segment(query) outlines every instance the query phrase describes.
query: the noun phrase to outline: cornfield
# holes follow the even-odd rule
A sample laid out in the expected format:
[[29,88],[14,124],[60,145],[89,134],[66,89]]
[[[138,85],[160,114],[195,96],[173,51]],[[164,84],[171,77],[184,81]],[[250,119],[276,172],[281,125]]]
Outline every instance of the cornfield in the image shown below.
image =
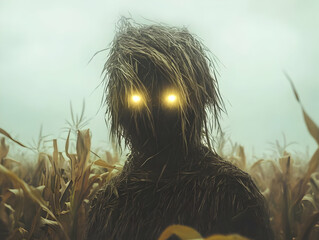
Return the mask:
[[[0,239],[84,239],[86,223],[86,218],[89,208],[89,202],[96,192],[115,175],[121,171],[121,167],[118,154],[104,151],[102,158],[91,150],[91,134],[89,130],[80,130],[81,124],[75,122],[72,115],[73,122],[77,131],[70,131],[65,142],[65,149],[58,149],[57,139],[51,142],[53,151],[49,153],[38,147],[37,152],[37,159],[30,164],[24,158],[23,154],[16,159],[12,159],[8,154],[12,145],[19,145],[24,148],[30,148],[15,139],[7,132],[0,128],[1,138],[0,147]],[[269,203],[271,222],[276,238],[288,240],[319,239],[319,147],[310,159],[301,159],[287,152],[284,146],[277,144],[277,149],[280,156],[278,159],[260,159],[251,164],[247,163],[244,148],[239,145],[233,145],[231,151],[226,151],[227,139],[221,134],[216,150],[218,154],[250,174]],[[184,226],[175,225],[167,228],[158,239],[163,240],[174,234],[183,239],[204,239],[195,229]],[[292,85],[296,99],[300,104],[307,128],[319,146],[319,129],[302,107],[299,97],[293,85]],[[216,235],[205,239],[247,239],[236,235],[226,236]],[[76,142],[75,147],[71,146],[71,139],[75,134]]]

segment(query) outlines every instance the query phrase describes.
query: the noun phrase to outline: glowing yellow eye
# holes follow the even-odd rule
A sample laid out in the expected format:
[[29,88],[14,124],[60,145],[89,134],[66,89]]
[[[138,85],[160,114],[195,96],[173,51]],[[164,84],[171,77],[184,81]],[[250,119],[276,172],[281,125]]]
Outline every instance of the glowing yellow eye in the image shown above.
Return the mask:
[[178,95],[174,93],[169,93],[165,95],[165,102],[167,107],[174,107],[174,108],[178,106]]
[[139,103],[141,101],[141,97],[138,95],[133,95],[132,97],[132,101],[136,103]]
[[135,93],[130,94],[128,98],[128,106],[133,108],[136,109],[140,109],[143,105],[144,98],[143,97],[140,93],[136,92],[138,93],[135,92]]
[[176,95],[171,94],[171,96],[170,94],[167,98],[168,101],[172,103],[176,101]]

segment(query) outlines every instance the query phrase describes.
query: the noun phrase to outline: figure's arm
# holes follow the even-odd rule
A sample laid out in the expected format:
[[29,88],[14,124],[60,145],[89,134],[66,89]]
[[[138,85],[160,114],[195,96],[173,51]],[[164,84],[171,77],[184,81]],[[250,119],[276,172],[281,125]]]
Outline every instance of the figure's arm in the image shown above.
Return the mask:
[[223,183],[220,191],[224,191],[224,200],[220,203],[228,209],[221,210],[225,212],[225,217],[217,226],[218,231],[225,233],[236,233],[254,240],[273,240],[274,238],[269,219],[269,213],[266,201],[254,183],[248,175],[244,175],[235,177],[237,176],[228,177],[226,181]]
[[110,237],[115,233],[110,230],[113,228],[112,224],[114,224],[114,217],[116,220],[116,215],[119,211],[115,211],[117,203],[117,198],[115,193],[114,195],[114,191],[109,184],[105,189],[99,191],[91,202],[91,204],[87,221],[87,230],[86,239],[105,239],[105,235],[109,237],[109,239],[114,239]]

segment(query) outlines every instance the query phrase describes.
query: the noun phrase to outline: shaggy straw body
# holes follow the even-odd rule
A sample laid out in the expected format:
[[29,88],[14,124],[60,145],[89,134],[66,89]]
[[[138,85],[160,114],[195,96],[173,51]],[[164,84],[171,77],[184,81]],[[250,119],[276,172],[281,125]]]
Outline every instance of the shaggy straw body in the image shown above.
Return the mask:
[[[135,25],[123,19],[119,31],[113,42],[108,60],[105,65],[107,83],[106,94],[107,111],[111,122],[111,136],[118,139],[119,145],[124,138],[125,145],[130,147],[131,152],[122,172],[109,183],[97,195],[93,201],[89,217],[88,239],[156,239],[165,228],[172,224],[181,224],[191,226],[205,236],[215,233],[238,233],[253,239],[272,239],[272,233],[269,224],[269,218],[264,199],[248,175],[231,164],[221,159],[211,148],[209,137],[213,124],[207,124],[207,112],[212,113],[215,122],[214,126],[219,126],[219,116],[222,106],[213,65],[202,44],[185,29],[154,25],[153,26]],[[167,104],[167,97],[173,96],[174,105]]]

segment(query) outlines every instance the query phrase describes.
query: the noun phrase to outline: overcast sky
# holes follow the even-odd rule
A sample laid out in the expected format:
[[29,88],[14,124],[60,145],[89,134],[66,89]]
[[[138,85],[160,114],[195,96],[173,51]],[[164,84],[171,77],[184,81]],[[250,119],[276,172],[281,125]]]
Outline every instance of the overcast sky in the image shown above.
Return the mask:
[[104,88],[98,86],[102,79],[100,74],[108,52],[99,53],[88,65],[90,59],[94,53],[108,46],[115,33],[115,25],[121,16],[130,16],[138,22],[144,23],[159,22],[171,25],[186,26],[193,33],[200,37],[204,43],[220,60],[219,69],[220,75],[219,80],[220,88],[228,113],[222,120],[222,126],[233,141],[241,144],[251,153],[253,148],[257,155],[267,152],[270,146],[267,142],[273,142],[277,139],[282,141],[282,132],[286,135],[288,141],[297,141],[291,150],[303,151],[309,145],[310,153],[314,151],[316,146],[306,129],[299,106],[293,95],[289,84],[282,72],[284,68],[293,79],[306,110],[315,122],[319,123],[319,46],[319,2],[315,0],[239,0],[235,1],[225,0],[205,0],[117,1],[54,1],[32,0],[26,1],[0,0],[0,127],[27,144],[37,136],[42,123],[44,134],[52,134],[51,139],[61,136],[66,119],[70,118],[69,102],[73,104],[76,112],[80,111],[83,98],[86,102],[86,116],[92,119],[88,126],[92,131],[94,144],[98,144],[108,140],[108,130],[104,121],[104,108],[100,109],[100,103]]

